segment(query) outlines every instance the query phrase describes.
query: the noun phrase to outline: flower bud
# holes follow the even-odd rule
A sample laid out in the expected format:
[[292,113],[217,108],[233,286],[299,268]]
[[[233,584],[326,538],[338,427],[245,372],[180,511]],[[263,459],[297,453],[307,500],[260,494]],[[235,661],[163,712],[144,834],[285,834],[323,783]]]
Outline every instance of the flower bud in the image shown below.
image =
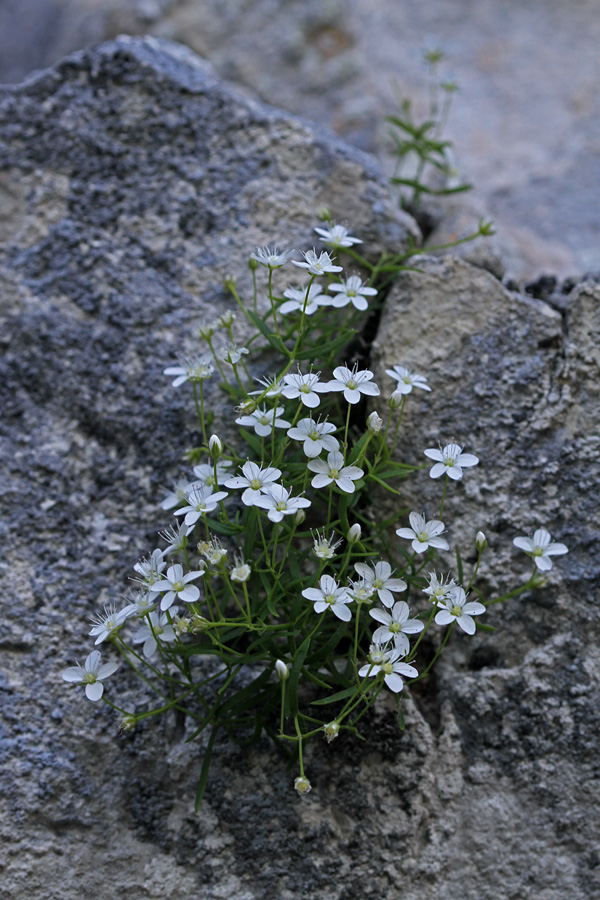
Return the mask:
[[231,311],[226,311],[218,317],[217,322],[218,327],[227,329],[231,327],[234,321],[235,317],[235,313]]
[[209,439],[208,446],[209,452],[213,459],[217,459],[221,456],[223,449],[222,443],[220,439],[217,435],[213,434]]
[[307,794],[311,789],[311,785],[309,780],[304,776],[299,776],[295,779],[294,786],[297,792],[301,795]]
[[328,723],[323,726],[323,730],[325,734],[328,744],[337,737],[339,733],[340,727],[338,722],[334,720],[334,721]]
[[231,570],[231,581],[242,583],[249,580],[251,574],[251,570],[250,566],[246,563],[241,562]]
[[252,257],[250,257],[248,263],[249,268],[253,273],[257,269],[259,264],[257,260]]
[[235,277],[229,272],[225,277],[223,282],[225,290],[229,290],[230,291],[235,290],[236,282]]
[[476,537],[475,542],[477,550],[481,553],[487,548],[488,544],[485,534],[481,531],[478,531]]
[[377,434],[382,430],[383,421],[376,411],[370,413],[367,419],[367,425],[368,431],[372,434]]
[[126,715],[122,717],[119,725],[119,729],[125,732],[129,732],[133,731],[137,723],[136,717],[132,715]]
[[328,206],[322,205],[324,206],[319,207],[317,211],[317,218],[321,221],[332,222],[332,215],[331,211]]
[[304,522],[306,518],[306,514],[304,509],[298,509],[294,516],[294,521],[296,525],[300,525]]
[[393,411],[400,407],[403,400],[404,395],[399,391],[394,391],[390,397],[388,402],[389,408]]
[[286,663],[282,660],[278,659],[275,664],[275,669],[277,673],[278,677],[280,681],[286,681],[289,677],[289,669]]
[[202,616],[203,615],[195,614],[191,616],[190,632],[194,633],[198,633],[206,629],[210,624],[209,620]]
[[361,525],[355,522],[349,529],[346,538],[349,544],[355,544],[360,541],[362,530]]

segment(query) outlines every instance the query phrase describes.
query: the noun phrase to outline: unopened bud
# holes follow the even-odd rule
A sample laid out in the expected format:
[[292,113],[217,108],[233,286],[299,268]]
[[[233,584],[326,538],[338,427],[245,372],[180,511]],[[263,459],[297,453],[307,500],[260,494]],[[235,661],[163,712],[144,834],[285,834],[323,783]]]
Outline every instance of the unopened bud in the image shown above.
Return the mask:
[[278,677],[280,681],[286,681],[289,677],[289,669],[286,663],[282,660],[278,659],[275,664],[275,669],[277,673]]
[[209,439],[208,445],[210,454],[213,459],[217,459],[221,456],[223,449],[222,443],[220,439],[217,435],[213,434]]
[[252,257],[250,257],[248,263],[249,269],[254,272],[258,268],[259,262],[258,264],[257,260]]
[[206,629],[210,624],[209,620],[199,614],[195,614],[191,616],[190,632],[197,633],[202,631]]
[[370,433],[374,434],[378,434],[382,429],[383,421],[376,411],[370,413],[367,419],[367,427]]
[[339,733],[340,727],[338,721],[333,721],[324,725],[323,728],[328,744],[337,737]]
[[225,277],[223,282],[225,290],[231,291],[235,290],[236,282],[235,278],[232,274],[228,273]]
[[488,544],[485,534],[481,531],[478,531],[476,537],[475,542],[477,550],[481,553],[487,548]]
[[298,509],[294,516],[294,521],[296,525],[300,525],[304,522],[306,518],[306,514],[304,509]]
[[332,214],[330,209],[326,206],[320,206],[317,211],[317,216],[320,221],[332,222]]
[[298,776],[295,780],[294,784],[295,790],[301,795],[309,793],[311,789],[311,785],[309,780],[304,776]]
[[355,544],[360,540],[362,533],[362,529],[360,524],[356,523],[349,528],[346,538],[349,544]]
[[135,716],[131,715],[125,715],[121,720],[119,726],[121,731],[129,732],[133,730],[137,724],[137,720]]
[[390,397],[388,403],[390,409],[395,410],[400,407],[402,403],[404,395],[399,391],[394,391]]

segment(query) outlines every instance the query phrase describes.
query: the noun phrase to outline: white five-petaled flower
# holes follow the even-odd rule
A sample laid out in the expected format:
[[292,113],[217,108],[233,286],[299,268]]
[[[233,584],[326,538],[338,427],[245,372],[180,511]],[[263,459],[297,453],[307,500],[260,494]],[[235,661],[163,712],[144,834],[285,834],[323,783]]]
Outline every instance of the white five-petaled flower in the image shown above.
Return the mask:
[[91,618],[92,626],[89,635],[96,637],[95,646],[116,634],[127,618],[126,608],[117,611],[115,606],[111,604],[110,606],[104,608],[104,613]]
[[326,389],[333,391],[343,391],[344,397],[348,403],[353,404],[358,403],[361,399],[361,395],[375,396],[379,395],[380,391],[379,387],[372,381],[373,373],[369,370],[359,370],[356,363],[351,371],[347,366],[340,366],[333,370],[334,380],[327,382]]
[[316,530],[316,538],[313,532],[313,551],[317,558],[324,559],[330,559],[336,556],[335,551],[342,542],[341,539],[336,541],[335,538],[335,534],[331,534],[328,539],[325,536],[325,532],[320,533]]
[[230,576],[232,581],[239,583],[244,583],[251,577],[251,568],[249,564],[245,562],[243,556],[239,555],[236,555],[235,560],[235,566],[231,569]]
[[450,590],[449,595],[445,600],[445,606],[436,613],[435,620],[436,624],[441,625],[448,625],[455,621],[462,630],[468,634],[475,634],[476,626],[472,616],[481,614],[486,612],[486,608],[482,603],[475,601],[471,601],[467,602],[467,597],[463,588],[455,584]]
[[400,657],[404,655],[397,647],[390,650],[383,649],[378,643],[372,643],[367,664],[361,667],[358,673],[360,677],[372,677],[383,673],[385,683],[389,689],[395,693],[401,692],[403,688],[402,675],[406,678],[415,678],[419,675],[417,669],[406,663],[399,662]]
[[424,592],[429,595],[431,602],[438,606],[445,605],[446,600],[450,595],[452,589],[457,586],[453,578],[448,575],[446,579],[442,576],[438,580],[437,573],[429,573],[429,583],[428,587],[424,589]]
[[355,489],[354,481],[358,480],[365,474],[363,470],[355,466],[344,466],[344,459],[342,454],[337,450],[328,453],[326,461],[322,459],[310,459],[307,465],[309,470],[316,473],[311,482],[312,486],[316,488],[321,488],[333,483],[346,493],[354,493]]
[[219,539],[215,537],[211,537],[209,541],[203,541],[198,543],[197,548],[199,553],[204,556],[211,565],[217,566],[226,559],[228,551],[227,549],[223,547]]
[[286,374],[283,380],[285,385],[282,392],[283,396],[289,399],[300,399],[302,404],[312,409],[318,406],[320,401],[319,393],[327,392],[329,388],[327,384],[319,382],[320,373],[311,373],[303,374],[299,371],[295,373]]
[[350,235],[347,228],[341,225],[333,224],[327,227],[315,227],[314,230],[320,236],[323,243],[336,249],[346,247],[350,247],[356,244],[362,243],[362,240]]
[[268,511],[268,518],[273,522],[280,522],[285,515],[295,515],[299,509],[307,508],[311,505],[309,500],[301,496],[295,497],[291,497],[291,490],[286,489],[281,485],[275,483],[267,486],[264,491],[256,501],[254,505],[259,507]]
[[372,603],[375,591],[371,582],[362,577],[357,580],[348,580],[347,590],[352,599],[357,601],[359,603]]
[[243,356],[249,354],[249,350],[245,347],[239,347],[232,343],[225,347],[221,355],[221,359],[233,366],[234,366],[241,360]]
[[163,551],[157,548],[152,553],[150,557],[142,559],[134,565],[134,569],[140,577],[131,579],[146,588],[148,588],[156,581],[160,578],[162,573],[166,566],[166,562],[163,558]]
[[396,530],[396,534],[400,537],[412,540],[412,547],[415,552],[420,553],[426,551],[430,546],[438,549],[449,550],[448,542],[439,536],[445,531],[445,527],[441,521],[437,520],[432,520],[426,521],[425,516],[413,511],[409,514],[410,528],[405,527]]
[[262,437],[271,435],[273,428],[289,428],[291,423],[281,418],[284,413],[283,407],[275,407],[272,409],[260,406],[250,414],[241,416],[234,421],[242,427],[253,427],[256,434]]
[[330,608],[336,617],[343,621],[350,621],[351,617],[351,612],[347,604],[352,601],[347,589],[340,586],[332,576],[328,575],[322,575],[319,582],[319,588],[308,588],[302,591],[302,596],[314,603],[314,609],[316,613],[321,613]]
[[[229,470],[233,462],[225,460],[216,464],[212,463],[202,463],[198,464],[193,467],[193,472],[197,481],[204,486],[214,489],[224,478],[230,474]],[[187,491],[186,493],[182,499],[186,499]],[[215,467],[216,469],[216,478],[215,475]],[[196,484],[189,486],[190,488]]]
[[229,496],[228,492],[221,491],[213,493],[211,488],[201,485],[197,485],[191,489],[187,497],[187,505],[173,512],[175,516],[185,515],[184,521],[186,526],[190,527],[194,526],[200,517],[214,511],[220,502]]
[[389,563],[384,561],[376,562],[373,568],[365,563],[355,563],[354,567],[357,573],[364,579],[371,583],[379,598],[383,605],[389,608],[393,606],[394,602],[392,592],[400,592],[406,590],[406,582],[402,579],[396,579],[392,578],[392,569]]
[[429,473],[432,478],[437,478],[445,474],[453,480],[458,480],[462,478],[463,474],[463,468],[474,466],[478,464],[479,460],[475,455],[462,452],[462,447],[455,443],[449,443],[441,449],[429,448],[424,451],[425,455],[435,462]]
[[266,246],[261,246],[251,255],[251,259],[253,259],[264,267],[272,269],[277,269],[285,265],[294,251],[293,250],[285,251],[279,251],[275,245],[273,248]]
[[331,284],[329,288],[330,292],[337,295],[333,298],[331,304],[334,308],[342,308],[351,303],[358,311],[365,311],[368,307],[368,300],[365,298],[377,295],[377,290],[371,287],[365,286],[359,276],[351,275],[347,280],[340,283]]
[[315,421],[310,417],[302,419],[293,427],[288,430],[287,434],[291,439],[303,441],[303,451],[306,456],[312,459],[320,455],[323,449],[330,451],[338,450],[340,442],[332,435],[336,430],[336,426],[326,421]]
[[410,646],[407,634],[415,634],[421,632],[424,628],[424,623],[418,620],[409,618],[409,608],[407,602],[399,601],[393,605],[391,612],[376,608],[369,611],[370,615],[377,621],[383,624],[373,633],[373,641],[380,644],[384,644],[393,639],[395,646],[403,656],[409,652]]
[[214,368],[207,357],[193,356],[182,360],[181,365],[164,369],[164,374],[177,376],[171,384],[176,387],[187,381],[194,383],[200,382],[211,377],[213,373]]
[[183,568],[180,564],[176,564],[168,568],[165,578],[152,586],[150,591],[157,592],[164,592],[161,602],[160,607],[162,611],[168,610],[176,598],[188,603],[194,603],[198,598],[200,594],[199,589],[190,583],[205,574],[204,570],[190,571],[184,575]]
[[274,376],[270,378],[264,378],[258,379],[259,383],[263,385],[263,389],[250,392],[251,395],[257,395],[269,398],[280,396],[284,387],[283,381]]
[[101,654],[98,650],[94,650],[87,657],[83,666],[77,665],[63,670],[62,677],[66,682],[86,684],[85,690],[87,698],[92,701],[97,701],[101,699],[104,689],[103,681],[115,672],[119,665],[113,662],[101,664]]
[[[175,632],[169,620],[167,613],[150,612],[149,617],[149,621],[139,627],[133,638],[133,643],[138,644],[143,643],[143,654],[145,658],[150,659],[157,651],[158,641],[163,642],[173,642],[176,638]],[[173,609],[173,614],[177,611]]]
[[333,264],[333,260],[328,253],[324,251],[317,257],[315,249],[303,252],[304,262],[293,260],[293,265],[307,269],[312,275],[320,276],[329,273],[342,271],[342,267]]
[[186,495],[193,485],[188,479],[180,478],[173,483],[173,488],[164,498],[161,504],[161,508],[164,510],[168,510],[178,505],[186,499]]
[[407,394],[411,392],[414,387],[420,388],[426,391],[431,391],[431,387],[427,383],[425,377],[419,374],[411,372],[411,370],[401,365],[394,365],[392,369],[386,369],[386,374],[398,382],[397,386],[395,390],[401,394]]
[[279,479],[282,471],[274,467],[269,467],[263,468],[252,461],[247,461],[242,468],[243,475],[230,478],[225,482],[225,486],[229,488],[245,488],[242,498],[242,502],[248,506],[256,505],[256,501],[260,498],[261,494],[266,487]]
[[566,545],[562,543],[552,543],[550,533],[544,529],[539,529],[534,532],[533,538],[525,537],[518,537],[513,540],[513,544],[520,549],[524,551],[532,558],[537,569],[544,571],[549,571],[552,567],[552,562],[549,557],[555,555],[562,555],[567,553],[568,549]]
[[127,598],[131,601],[122,611],[126,618],[135,617],[142,617],[154,610],[159,599],[156,595],[149,592],[139,591]]
[[314,283],[307,287],[298,289],[290,287],[284,291],[283,296],[287,299],[279,308],[279,312],[283,315],[287,315],[294,312],[303,313],[309,316],[314,314],[321,305],[330,305],[331,299],[324,294],[319,284]]

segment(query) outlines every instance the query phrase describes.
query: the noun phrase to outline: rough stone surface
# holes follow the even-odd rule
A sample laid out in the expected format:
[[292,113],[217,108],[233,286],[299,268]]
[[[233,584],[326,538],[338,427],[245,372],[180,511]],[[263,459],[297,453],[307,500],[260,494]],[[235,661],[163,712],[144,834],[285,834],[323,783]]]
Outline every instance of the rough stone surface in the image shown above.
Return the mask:
[[[1,375],[2,536],[5,594],[0,683],[3,704],[0,878],[6,898],[44,900],[200,897],[204,900],[381,900],[590,900],[598,895],[597,615],[593,596],[598,573],[594,521],[598,475],[598,352],[589,334],[598,334],[598,286],[589,281],[548,297],[564,315],[545,302],[508,293],[490,274],[459,261],[420,261],[425,274],[403,274],[388,297],[374,359],[376,366],[406,359],[427,370],[436,391],[418,405],[406,451],[416,453],[448,428],[482,456],[482,464],[447,503],[457,530],[485,525],[500,561],[484,573],[491,586],[522,564],[509,550],[512,535],[542,523],[572,548],[547,590],[493,613],[499,632],[453,643],[435,681],[408,705],[406,733],[398,733],[393,703],[382,702],[365,725],[366,743],[340,739],[308,747],[307,764],[314,790],[304,803],[291,790],[292,777],[267,741],[249,750],[218,741],[207,797],[199,816],[191,812],[203,745],[185,742],[186,727],[174,717],[144,724],[131,735],[117,735],[113,713],[69,692],[58,676],[65,663],[84,654],[86,618],[125,589],[132,562],[152,547],[163,520],[154,502],[191,438],[186,401],[166,383],[161,371],[180,348],[192,348],[199,320],[229,305],[220,286],[226,271],[243,271],[249,248],[268,240],[305,248],[317,205],[325,202],[355,226],[371,247],[401,248],[413,223],[394,215],[382,181],[367,159],[315,132],[310,126],[246,101],[221,84],[190,54],[169,44],[125,39],[72,58],[20,88],[0,94],[2,204],[9,214],[2,226]],[[136,689],[122,673],[124,703]]]
[[395,110],[394,87],[413,100],[421,115],[426,111],[427,93],[423,54],[426,48],[442,47],[447,57],[440,70],[441,77],[459,84],[446,135],[454,142],[457,165],[476,186],[465,208],[465,230],[481,215],[491,215],[499,226],[495,245],[510,275],[524,280],[549,270],[562,277],[600,268],[598,193],[598,152],[600,103],[597,85],[600,78],[600,17],[597,0],[445,0],[226,0],[5,0],[0,6],[0,80],[20,80],[29,70],[52,63],[70,51],[120,33],[147,34],[181,41],[212,62],[220,75],[238,83],[264,101],[314,120],[362,149],[376,152],[391,167],[384,116]]

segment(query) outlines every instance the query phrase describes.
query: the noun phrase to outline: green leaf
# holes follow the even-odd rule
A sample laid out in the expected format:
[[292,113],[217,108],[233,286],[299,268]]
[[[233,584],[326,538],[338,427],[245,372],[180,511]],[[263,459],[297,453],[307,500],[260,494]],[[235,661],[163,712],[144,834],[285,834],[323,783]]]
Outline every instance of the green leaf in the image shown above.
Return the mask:
[[300,674],[307,654],[310,646],[311,640],[309,635],[302,643],[295,654],[287,686],[287,692],[289,699],[291,715],[296,715],[298,712],[298,683]]
[[280,353],[288,358],[290,357],[290,353],[281,340],[274,332],[271,332],[265,322],[255,313],[251,310],[247,310],[247,314],[251,321],[262,334],[269,343],[272,346]]
[[351,696],[355,696],[359,689],[355,686],[352,686],[327,697],[314,701],[313,700],[311,705],[323,706],[343,700]]
[[216,723],[212,728],[208,743],[205,752],[196,794],[194,807],[196,812],[199,810],[203,799],[207,784],[213,748],[219,727],[221,723]]
[[356,329],[352,329],[342,333],[342,335],[331,341],[323,342],[309,348],[306,348],[296,353],[295,358],[300,360],[313,359],[335,353],[351,341],[357,333]]
[[398,723],[400,731],[405,731],[405,723],[403,714],[401,706],[401,700],[400,696],[397,696]]
[[456,557],[457,561],[457,565],[458,583],[462,585],[463,579],[463,567],[462,560],[459,548],[458,549],[458,545],[455,549]]
[[496,628],[492,626],[481,623],[479,621],[475,620],[476,628],[478,630],[486,632],[495,632]]

